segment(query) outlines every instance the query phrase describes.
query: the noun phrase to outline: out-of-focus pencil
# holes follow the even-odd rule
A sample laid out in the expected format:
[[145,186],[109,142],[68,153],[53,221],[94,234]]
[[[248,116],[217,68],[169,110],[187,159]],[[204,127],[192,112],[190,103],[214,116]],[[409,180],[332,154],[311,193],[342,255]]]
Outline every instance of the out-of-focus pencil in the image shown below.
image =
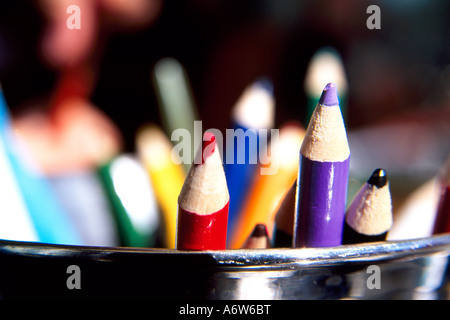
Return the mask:
[[392,203],[388,179],[385,170],[381,169],[377,169],[372,174],[366,183],[360,189],[348,209],[346,214],[343,241],[344,244],[351,244],[380,241],[386,240],[387,234],[391,227],[393,222]]
[[39,240],[44,243],[78,245],[82,244],[80,234],[76,229],[58,200],[53,191],[46,178],[24,143],[14,134],[8,108],[2,92],[0,90],[0,134],[3,141],[7,157],[9,161],[13,175],[22,194],[22,198],[28,211],[30,217]]
[[252,232],[244,244],[242,248],[247,249],[263,249],[270,248],[271,246],[270,239],[268,234],[267,227],[263,224],[257,224],[254,228]]
[[305,79],[304,86],[307,98],[307,110],[305,120],[305,126],[308,124],[316,106],[316,103],[320,96],[325,85],[331,81],[334,81],[339,89],[339,97],[341,110],[344,120],[346,119],[346,99],[348,87],[348,84],[342,59],[338,51],[332,47],[328,46],[320,49],[313,55],[307,69]]
[[434,177],[426,181],[410,193],[397,209],[394,210],[394,219],[393,224],[387,235],[387,240],[406,240],[429,237],[432,235],[437,209],[439,198],[439,194],[437,188],[437,178],[435,175]]
[[103,178],[102,180],[115,217],[117,222],[117,228],[119,232],[120,244],[127,247],[153,247],[156,243],[158,230],[160,221],[158,208],[152,185],[148,175],[143,166],[134,154],[122,154],[100,169],[100,174]]
[[437,188],[439,189],[439,197],[436,218],[434,225],[433,234],[437,234],[450,232],[450,157],[447,161],[439,175]]
[[175,248],[177,212],[177,199],[183,185],[185,177],[185,172],[182,166],[178,162],[174,162],[172,151],[172,145],[170,141],[161,129],[155,125],[149,125],[140,129],[137,135],[137,147],[139,156],[150,178],[158,204],[161,209],[163,216],[164,231],[165,237],[164,246],[171,249]]
[[214,135],[209,132],[205,132],[202,148],[198,150],[196,157],[201,157],[201,161],[197,161],[191,167],[179,196],[178,201],[177,242],[176,248],[182,250],[217,250],[226,249],[227,229],[229,202],[230,199],[228,191],[221,158],[216,143]]
[[[173,58],[168,57],[160,60],[155,64],[153,75],[153,82],[156,89],[164,131],[170,138],[173,131],[177,129],[184,129],[188,131],[192,137],[191,142],[191,149],[194,153],[200,146],[194,145],[194,121],[199,119],[194,99],[187,74],[180,62]],[[183,164],[187,173],[189,169],[193,158],[193,154],[190,160]]]
[[256,171],[258,167],[259,141],[259,129],[267,130],[272,128],[274,124],[274,103],[272,83],[266,79],[260,79],[246,88],[242,95],[237,102],[232,111],[232,118],[235,135],[232,140],[227,136],[224,160],[225,166],[224,166],[230,197],[229,223],[228,234],[228,242],[231,242],[234,230],[237,226],[239,216],[247,196]]
[[104,189],[105,175],[101,173],[121,150],[122,146],[121,135],[119,130],[107,115],[90,102],[90,96],[95,84],[94,74],[89,64],[76,64],[67,67],[63,71],[52,95],[48,109],[49,118],[54,137],[52,138],[57,144],[49,156],[42,159],[50,182],[61,203],[81,235],[83,245],[110,246],[116,246],[120,244],[115,221],[108,199],[108,192]]
[[302,143],[305,131],[300,125],[294,122],[290,122],[281,127],[278,137],[273,136],[268,150],[270,153],[270,161],[267,165],[262,164],[256,172],[247,198],[241,211],[233,233],[231,248],[240,248],[251,233],[255,225],[260,223],[266,225],[270,236],[272,233],[276,211],[277,211],[284,197],[287,193],[297,177],[299,164],[298,157],[298,152]]
[[272,247],[279,248],[288,248],[292,247],[295,210],[296,198],[296,190],[297,184],[295,181],[284,198],[276,214],[275,219],[274,227],[272,235]]
[[7,120],[6,107],[6,103],[3,96],[2,89],[0,86],[0,174],[1,178],[0,183],[0,194],[1,198],[0,205],[0,238],[3,239],[23,241],[39,241],[39,238],[26,205],[21,191],[13,171],[6,146],[5,135],[10,129]]

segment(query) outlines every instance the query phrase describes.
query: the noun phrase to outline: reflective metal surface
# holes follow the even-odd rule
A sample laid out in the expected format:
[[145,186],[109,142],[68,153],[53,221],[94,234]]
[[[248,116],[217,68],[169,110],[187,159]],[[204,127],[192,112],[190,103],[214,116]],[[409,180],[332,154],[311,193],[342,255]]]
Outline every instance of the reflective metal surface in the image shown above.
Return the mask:
[[[11,241],[0,241],[0,298],[138,298],[165,299],[374,299],[448,299],[450,288],[448,260],[450,253],[450,234],[430,238],[407,241],[393,241],[359,245],[309,249],[230,250],[198,252],[155,249],[63,246]],[[66,283],[71,274],[66,271],[70,265],[76,265],[80,268],[81,289],[72,290],[67,287]]]

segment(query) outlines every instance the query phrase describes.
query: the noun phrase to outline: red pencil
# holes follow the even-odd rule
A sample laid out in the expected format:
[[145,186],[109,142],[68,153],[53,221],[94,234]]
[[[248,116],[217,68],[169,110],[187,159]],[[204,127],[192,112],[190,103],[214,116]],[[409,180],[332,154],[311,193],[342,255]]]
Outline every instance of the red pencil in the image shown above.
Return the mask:
[[217,147],[214,135],[209,132],[205,132],[203,139],[203,144],[201,150],[197,153],[197,157],[201,157],[201,161],[197,161],[194,163],[201,163],[192,165],[179,196],[178,201],[177,240],[176,242],[177,249],[192,250],[221,250],[226,248],[227,227],[228,219],[229,195],[222,163],[219,151]]

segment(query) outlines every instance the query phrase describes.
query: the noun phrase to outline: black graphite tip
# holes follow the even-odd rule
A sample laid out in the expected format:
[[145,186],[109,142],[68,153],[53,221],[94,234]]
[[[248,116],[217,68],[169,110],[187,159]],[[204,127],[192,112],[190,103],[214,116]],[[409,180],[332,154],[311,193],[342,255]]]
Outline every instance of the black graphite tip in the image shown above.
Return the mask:
[[378,187],[376,188],[381,188],[385,186],[386,185],[388,181],[387,177],[386,172],[384,169],[380,169],[380,168],[374,171],[371,176],[367,182],[369,184]]
[[263,224],[257,224],[254,229],[251,235],[253,237],[263,237],[268,235],[266,226]]

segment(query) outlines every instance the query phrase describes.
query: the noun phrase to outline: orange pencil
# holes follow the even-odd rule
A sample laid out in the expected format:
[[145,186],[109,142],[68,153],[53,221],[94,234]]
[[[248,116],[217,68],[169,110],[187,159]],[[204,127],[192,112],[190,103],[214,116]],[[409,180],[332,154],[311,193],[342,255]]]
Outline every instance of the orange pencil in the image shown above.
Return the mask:
[[304,138],[305,130],[299,124],[292,122],[281,127],[278,141],[271,141],[271,147],[269,148],[271,160],[269,164],[263,165],[259,169],[278,168],[270,174],[261,174],[262,170],[258,170],[251,188],[239,220],[233,233],[232,241],[229,246],[232,248],[240,248],[244,243],[251,233],[255,225],[261,223],[266,225],[270,236],[273,229],[275,215],[285,196],[297,178],[299,164],[298,163],[299,156],[298,151]]

